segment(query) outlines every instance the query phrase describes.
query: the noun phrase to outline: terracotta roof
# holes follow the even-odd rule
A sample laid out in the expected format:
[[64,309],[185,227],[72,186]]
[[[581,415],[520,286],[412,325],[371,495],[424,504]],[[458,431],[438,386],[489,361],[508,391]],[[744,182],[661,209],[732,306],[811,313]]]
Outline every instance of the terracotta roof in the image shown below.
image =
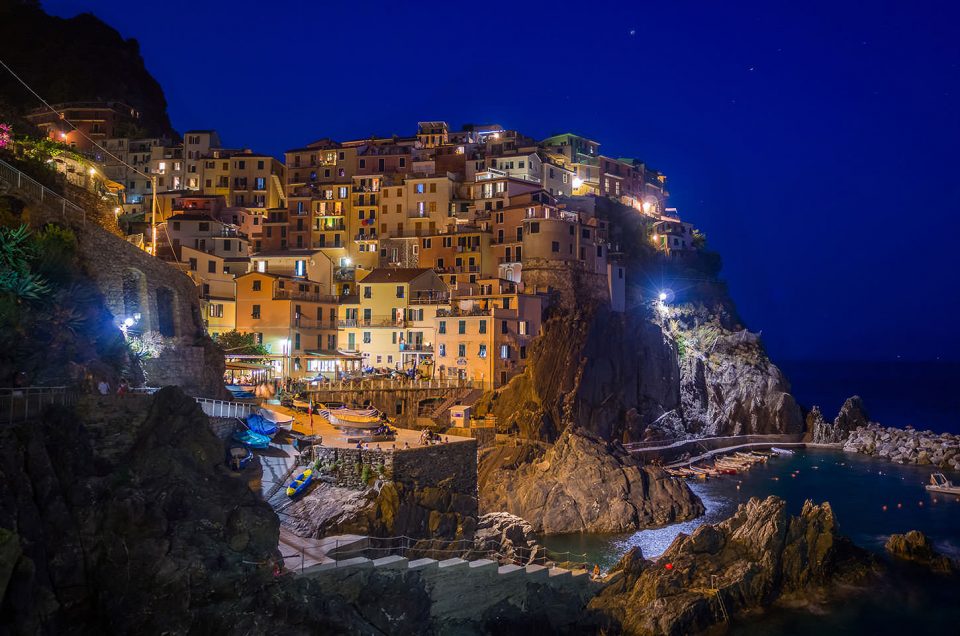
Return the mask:
[[364,284],[375,283],[405,283],[410,282],[424,274],[433,271],[429,268],[377,268],[359,282]]

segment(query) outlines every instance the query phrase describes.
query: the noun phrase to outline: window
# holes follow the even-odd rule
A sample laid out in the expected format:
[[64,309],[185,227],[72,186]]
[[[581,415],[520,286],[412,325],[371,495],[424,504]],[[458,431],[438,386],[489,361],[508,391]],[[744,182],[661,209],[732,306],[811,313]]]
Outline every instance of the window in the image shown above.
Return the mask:
[[438,333],[441,334],[446,334],[446,321],[439,321]]
[[505,359],[505,360],[510,358],[510,346],[505,344],[500,346],[500,355],[501,359]]
[[437,191],[437,184],[435,183],[431,183],[429,188],[429,192],[432,193],[436,193]]
[[461,319],[458,323],[458,333],[461,334],[465,334],[466,332],[466,321]]
[[365,164],[365,159],[360,159],[359,162],[359,168],[365,168],[366,162]]
[[465,343],[462,343],[458,344],[458,357],[462,358],[467,356],[466,355],[466,345]]
[[295,263],[295,275],[301,277],[306,275],[306,260],[296,260]]
[[258,280],[254,280],[253,282],[252,280],[252,291],[261,291],[261,285],[262,281]]
[[501,323],[501,334],[507,334],[508,332],[508,323],[506,320],[502,320]]
[[446,355],[446,345],[441,343],[440,345],[439,343],[439,348],[438,353],[439,357],[445,357]]
[[300,350],[301,346],[301,335],[298,331],[294,336],[294,349],[296,350]]
[[555,241],[553,241],[551,245],[552,252],[557,253],[561,250],[560,249],[559,242]]
[[529,225],[529,233],[533,234],[538,233],[540,229],[539,222],[531,222]]
[[479,334],[483,334],[487,333],[486,324],[487,326],[487,321],[485,320],[480,320],[479,323]]
[[264,169],[265,165],[263,160],[259,160],[257,163],[257,169],[262,170]]
[[217,265],[216,261],[210,260],[212,261],[208,261],[208,273],[216,273],[217,269],[216,265]]
[[212,318],[223,318],[223,304],[210,304],[209,307],[209,316]]
[[424,184],[422,183],[419,183],[415,184],[415,192],[419,194],[425,193],[424,192]]
[[256,177],[255,180],[255,190],[266,190],[265,184],[265,180],[266,181],[264,177]]
[[528,321],[518,321],[518,333],[521,335],[528,335]]
[[173,224],[173,230],[178,231],[181,229],[181,226],[179,221],[174,221]]
[[189,261],[189,267],[191,271],[197,271],[197,259],[195,258],[190,258]]
[[404,288],[401,284],[396,287],[396,297],[399,298],[404,298]]
[[372,287],[370,286],[364,286],[363,291],[363,297],[368,299],[372,297]]
[[367,344],[371,343],[371,332],[363,332],[363,336],[362,341],[363,343]]
[[519,357],[522,359],[526,359],[527,355],[526,354],[526,346],[520,346],[519,349]]
[[252,313],[251,315],[253,319],[260,319],[261,315],[261,306],[258,304],[254,304],[252,307]]
[[[256,271],[262,273],[266,272],[267,266],[267,265],[266,261],[256,261]],[[255,284],[259,284],[258,280]]]

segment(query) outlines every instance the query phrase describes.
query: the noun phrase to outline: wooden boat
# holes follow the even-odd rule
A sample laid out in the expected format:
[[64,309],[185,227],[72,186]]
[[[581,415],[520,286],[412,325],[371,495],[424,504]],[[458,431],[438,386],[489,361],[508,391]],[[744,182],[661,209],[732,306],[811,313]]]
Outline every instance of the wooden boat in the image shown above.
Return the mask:
[[259,415],[270,422],[281,428],[291,428],[295,417],[274,410],[262,407],[257,411]]
[[233,439],[250,448],[259,449],[264,449],[269,447],[271,441],[269,437],[249,430],[241,430],[233,432]]
[[312,481],[314,472],[312,468],[309,468],[295,478],[287,488],[286,491],[287,496],[292,498],[300,494],[309,486]]
[[960,486],[956,486],[941,473],[940,472],[931,474],[930,483],[924,487],[928,491],[942,493],[960,496]]
[[342,408],[336,409],[323,409],[319,411],[319,414],[326,418],[331,424],[339,428],[366,429],[372,429],[377,428],[382,425],[380,414],[378,410],[373,408],[361,410]]
[[784,449],[775,447],[772,447],[771,450],[774,453],[778,455],[793,455],[794,451],[788,449]]
[[250,462],[254,456],[252,450],[248,448],[240,446],[230,447],[228,454],[228,466],[233,470],[238,472],[244,469]]

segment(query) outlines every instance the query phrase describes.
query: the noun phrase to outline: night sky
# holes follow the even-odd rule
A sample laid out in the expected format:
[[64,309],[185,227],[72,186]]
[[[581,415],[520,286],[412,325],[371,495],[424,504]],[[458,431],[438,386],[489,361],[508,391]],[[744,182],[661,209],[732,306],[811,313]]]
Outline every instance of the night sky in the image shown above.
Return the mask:
[[444,119],[457,128],[465,122],[496,122],[539,138],[558,132],[574,132],[600,141],[605,155],[637,157],[668,174],[673,206],[707,233],[709,244],[723,255],[725,276],[747,325],[761,332],[774,359],[960,359],[960,245],[960,37],[960,10],[953,1],[791,2],[768,0],[747,2],[499,3],[316,2],[253,1],[136,3],[128,0],[43,0],[47,11],[67,17],[90,9],[125,36],[139,40],[147,66],[165,90],[175,128],[216,128],[225,144],[277,154],[327,135],[338,140],[378,134],[413,134],[417,120]]

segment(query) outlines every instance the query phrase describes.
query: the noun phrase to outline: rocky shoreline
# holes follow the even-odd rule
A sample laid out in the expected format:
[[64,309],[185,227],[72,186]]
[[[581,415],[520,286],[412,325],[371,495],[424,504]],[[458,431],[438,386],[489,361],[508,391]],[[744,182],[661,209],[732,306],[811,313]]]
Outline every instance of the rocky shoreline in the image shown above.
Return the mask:
[[885,427],[875,423],[870,423],[865,426],[858,426],[843,443],[843,450],[886,459],[901,464],[931,465],[943,469],[960,470],[960,436],[949,433],[938,434],[928,430],[920,431],[910,428]]

